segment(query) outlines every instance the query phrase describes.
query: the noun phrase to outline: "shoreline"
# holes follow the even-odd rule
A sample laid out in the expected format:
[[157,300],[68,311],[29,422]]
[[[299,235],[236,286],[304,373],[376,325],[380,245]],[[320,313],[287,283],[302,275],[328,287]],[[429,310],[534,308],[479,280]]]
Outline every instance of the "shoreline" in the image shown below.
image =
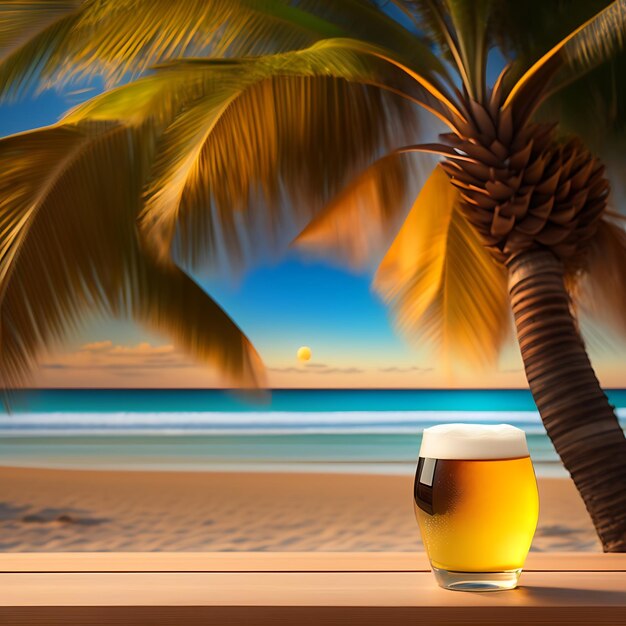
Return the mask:
[[[423,549],[413,511],[412,495],[413,477],[407,475],[283,472],[231,472],[72,470],[0,467],[0,550],[5,552],[124,551],[418,551]],[[539,478],[540,518],[532,549],[536,551],[600,551],[600,546],[582,502],[570,478]]]

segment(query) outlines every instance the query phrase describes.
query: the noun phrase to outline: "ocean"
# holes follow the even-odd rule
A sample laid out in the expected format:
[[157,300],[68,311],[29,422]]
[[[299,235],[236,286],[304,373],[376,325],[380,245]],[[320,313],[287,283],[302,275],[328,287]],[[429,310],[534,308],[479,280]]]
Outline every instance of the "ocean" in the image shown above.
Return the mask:
[[[531,454],[538,476],[561,476],[566,474],[543,427],[528,390],[275,390],[262,396],[243,396],[220,390],[23,390],[11,396],[11,413],[0,412],[0,465],[45,468],[243,471],[287,471],[413,474],[423,428],[445,422],[510,423],[526,431]],[[607,390],[610,401],[617,409],[622,427],[626,429],[626,390]]]

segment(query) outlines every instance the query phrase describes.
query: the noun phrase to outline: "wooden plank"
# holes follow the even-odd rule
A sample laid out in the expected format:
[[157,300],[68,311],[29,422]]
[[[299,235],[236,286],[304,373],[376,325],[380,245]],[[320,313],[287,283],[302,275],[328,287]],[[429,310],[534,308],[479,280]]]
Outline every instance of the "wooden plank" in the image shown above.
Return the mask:
[[578,552],[560,553],[544,553],[530,552],[527,558],[524,569],[527,571],[590,571],[626,571],[626,554],[618,553],[582,553]]
[[190,607],[31,607],[16,609],[0,609],[0,624],[8,626],[140,626],[244,626],[282,626],[296,624],[300,626],[343,626],[357,624],[361,626],[410,626],[437,624],[443,626],[502,624],[509,626],[590,625],[618,626],[626,624],[626,618],[621,608],[605,607],[600,610],[593,607],[518,607],[514,611],[503,607],[486,608],[444,607],[305,607],[216,607],[194,606]]
[[[430,568],[425,553],[321,553],[309,552],[305,553],[271,552],[259,553],[237,552],[223,553],[168,553],[164,552],[130,553],[0,553],[0,572],[268,572],[365,571],[428,572]],[[589,571],[626,571],[626,554],[576,553],[530,553],[525,566],[525,571],[559,571],[566,570]]]
[[300,626],[343,626],[357,624],[361,626],[412,626],[436,624],[443,626],[457,626],[467,624],[478,626],[488,624],[514,626],[585,625],[598,625],[617,626],[626,624],[626,618],[621,608],[605,607],[601,610],[593,607],[519,607],[513,611],[504,607],[484,608],[447,607],[443,609],[428,607],[204,607],[188,607],[30,607],[15,609],[0,609],[0,624],[8,626],[140,626],[247,626],[282,626],[296,624]]
[[[626,576],[623,571],[626,555],[535,554],[533,566],[540,569],[524,571],[519,589],[505,592],[477,594],[445,591],[437,587],[431,572],[386,569],[423,562],[424,554],[337,553],[277,554],[266,553],[192,554],[112,554],[71,555],[72,567],[108,564],[119,569],[105,572],[22,572],[0,574],[0,625],[93,626],[103,624],[147,624],[158,626],[209,624],[335,624],[358,623],[362,626],[429,623],[448,624],[626,624]],[[33,567],[38,556],[40,569],[64,563],[68,554],[27,555],[2,555],[3,565]],[[120,571],[120,567],[179,567],[190,559],[196,567],[233,568],[229,571]],[[570,571],[582,562],[596,571]],[[297,571],[304,566],[318,570]]]
[[572,606],[601,608],[611,606],[626,609],[626,577],[620,572],[527,572],[523,574],[519,588],[513,591],[489,593],[464,593],[447,591],[438,587],[430,573],[416,572],[394,572],[242,573],[130,573],[0,574],[0,606],[321,606],[402,607],[557,607]]
[[0,572],[150,572],[155,571],[168,572],[172,571],[191,572],[286,572],[303,571],[307,572],[326,571],[425,571],[431,570],[425,553],[317,553],[313,552],[299,553],[278,552],[252,553],[245,552],[215,553],[154,553],[15,553],[0,554]]
[[0,574],[0,624],[14,626],[51,625],[148,624],[155,626],[210,624],[256,624],[260,626],[282,624],[336,624],[385,625],[430,623],[445,624],[626,624],[626,577],[620,572],[525,572],[519,588],[513,591],[477,594],[445,591],[437,587],[430,573],[410,572],[234,573],[148,573]]

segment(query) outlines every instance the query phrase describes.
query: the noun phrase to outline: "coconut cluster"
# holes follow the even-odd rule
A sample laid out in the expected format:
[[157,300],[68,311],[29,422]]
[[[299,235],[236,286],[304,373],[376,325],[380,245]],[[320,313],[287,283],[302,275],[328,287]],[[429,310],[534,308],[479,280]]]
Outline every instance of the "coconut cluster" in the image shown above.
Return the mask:
[[484,107],[473,101],[471,131],[464,138],[450,132],[440,137],[459,156],[447,159],[442,165],[461,194],[463,212],[497,260],[505,263],[516,254],[537,247],[548,248],[572,270],[582,266],[588,241],[594,236],[600,218],[606,207],[609,185],[604,173],[604,167],[579,140],[558,141],[554,125],[528,122],[516,130],[510,111]]

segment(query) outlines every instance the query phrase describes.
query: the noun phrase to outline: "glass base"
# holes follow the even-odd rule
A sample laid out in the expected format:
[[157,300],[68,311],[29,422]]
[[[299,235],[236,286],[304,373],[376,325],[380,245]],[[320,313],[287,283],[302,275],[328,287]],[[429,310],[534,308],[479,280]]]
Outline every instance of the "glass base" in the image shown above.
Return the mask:
[[497,591],[513,589],[516,587],[522,570],[520,569],[497,572],[472,572],[450,571],[433,567],[433,572],[439,585],[445,589],[461,591]]

